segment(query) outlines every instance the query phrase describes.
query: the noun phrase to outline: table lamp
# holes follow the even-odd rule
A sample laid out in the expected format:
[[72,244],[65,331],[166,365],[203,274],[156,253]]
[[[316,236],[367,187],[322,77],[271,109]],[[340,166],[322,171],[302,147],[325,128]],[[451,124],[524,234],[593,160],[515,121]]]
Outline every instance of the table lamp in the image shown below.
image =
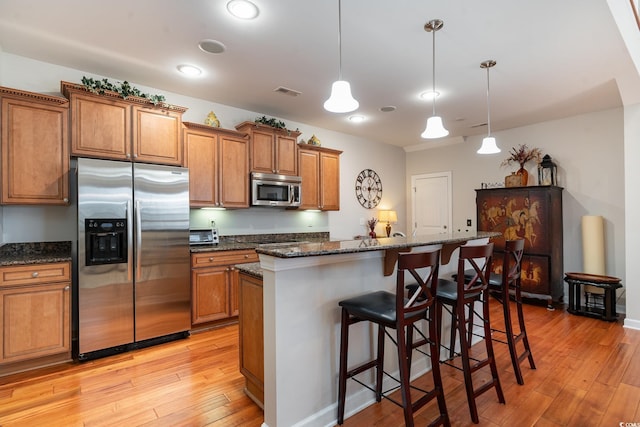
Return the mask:
[[396,211],[392,210],[381,210],[378,214],[378,218],[380,222],[385,222],[387,223],[386,227],[386,231],[387,237],[389,237],[391,232],[391,222],[396,223],[397,221],[397,215]]

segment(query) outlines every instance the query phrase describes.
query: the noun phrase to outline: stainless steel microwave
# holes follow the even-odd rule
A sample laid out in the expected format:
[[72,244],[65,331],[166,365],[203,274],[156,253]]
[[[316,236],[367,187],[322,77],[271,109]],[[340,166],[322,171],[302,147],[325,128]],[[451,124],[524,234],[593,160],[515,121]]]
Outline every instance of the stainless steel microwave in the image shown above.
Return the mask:
[[301,198],[301,177],[273,174],[257,173],[255,172],[251,174],[251,183],[252,205],[257,206],[290,207],[295,207],[300,206]]

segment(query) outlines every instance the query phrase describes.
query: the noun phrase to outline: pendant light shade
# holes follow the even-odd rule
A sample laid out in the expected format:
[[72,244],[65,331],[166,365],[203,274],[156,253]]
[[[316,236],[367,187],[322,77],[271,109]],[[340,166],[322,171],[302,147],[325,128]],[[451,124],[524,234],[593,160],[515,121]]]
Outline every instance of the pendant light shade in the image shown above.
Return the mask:
[[478,154],[493,154],[501,152],[500,148],[496,144],[495,138],[491,136],[490,111],[490,97],[489,74],[489,69],[496,65],[496,61],[492,60],[488,60],[481,63],[480,67],[487,70],[487,112],[488,120],[487,118],[488,135],[483,140],[481,147],[477,151]]
[[[441,117],[437,116],[435,106],[436,98],[435,95],[432,99],[432,108],[433,106],[432,116],[427,121],[425,130],[421,135],[422,138],[433,139],[447,136],[449,132],[444,126]],[[443,20],[435,19],[426,23],[424,27],[425,31],[433,33],[432,65],[432,71],[433,85],[432,90],[435,94],[436,90],[435,81],[435,32],[443,27]]]
[[353,98],[349,82],[342,79],[341,69],[342,65],[341,48],[341,1],[338,0],[339,34],[339,79],[332,84],[332,89],[330,97],[324,102],[324,108],[328,111],[336,113],[344,113],[356,110],[359,106],[358,101]]
[[427,119],[426,127],[421,136],[423,138],[429,139],[445,137],[449,134],[448,130],[444,128],[443,123],[441,117],[437,116],[432,116]]
[[338,80],[333,83],[330,98],[325,101],[324,108],[328,111],[336,113],[344,113],[356,110],[359,106],[358,101],[354,99],[351,93],[350,83],[343,80]]

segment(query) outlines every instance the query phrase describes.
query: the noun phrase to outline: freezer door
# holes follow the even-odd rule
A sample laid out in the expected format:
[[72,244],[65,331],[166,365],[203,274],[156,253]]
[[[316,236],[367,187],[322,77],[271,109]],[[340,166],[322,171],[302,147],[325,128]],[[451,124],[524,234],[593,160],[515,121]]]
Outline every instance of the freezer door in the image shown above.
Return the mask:
[[190,330],[190,265],[189,242],[189,178],[188,169],[156,165],[134,164],[134,194],[135,286],[135,340],[140,341],[179,332]]
[[[133,202],[132,197],[132,169],[130,163],[80,158],[77,162],[78,200],[78,314],[79,355],[90,352],[130,343],[134,341],[133,272],[132,239]],[[96,224],[108,224],[117,219],[119,221],[124,220],[125,238],[128,248],[124,262],[87,265],[87,252],[92,243],[91,232],[95,232]]]

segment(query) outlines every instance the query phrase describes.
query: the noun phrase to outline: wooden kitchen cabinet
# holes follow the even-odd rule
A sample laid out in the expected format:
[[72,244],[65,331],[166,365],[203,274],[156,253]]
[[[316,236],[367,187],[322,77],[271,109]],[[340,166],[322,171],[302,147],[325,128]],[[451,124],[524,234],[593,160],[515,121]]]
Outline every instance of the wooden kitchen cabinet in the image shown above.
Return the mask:
[[69,205],[69,183],[68,179],[69,163],[68,134],[68,101],[64,98],[0,87],[1,144],[2,190],[0,200],[1,204]]
[[182,116],[187,108],[176,106],[155,106],[147,99],[136,97],[124,99],[114,92],[107,92],[101,95],[93,94],[82,85],[65,82],[61,82],[61,91],[70,100],[71,120],[71,156],[77,156],[172,165],[182,165],[184,152],[182,141]]
[[0,363],[3,373],[15,372],[30,367],[44,366],[55,361],[67,361],[71,359],[71,329],[70,324],[71,288],[70,262],[0,267],[0,330],[2,334],[2,351],[0,355]]
[[192,326],[232,318],[238,315],[238,287],[239,273],[233,265],[259,261],[255,250],[250,250],[224,251],[215,251],[195,253],[191,254],[192,272],[191,280],[192,292]]
[[476,190],[477,218],[478,231],[499,231],[504,237],[494,239],[493,271],[500,274],[502,270],[501,260],[506,239],[525,238],[525,246],[522,262],[521,285],[524,296],[548,300],[549,308],[555,303],[562,302],[564,286],[563,277],[563,241],[562,188],[554,186],[530,186],[522,187],[501,188]]
[[239,276],[240,307],[239,318],[239,340],[240,370],[245,377],[245,393],[263,409],[264,399],[264,350],[263,285],[262,279],[242,272]]
[[279,129],[253,122],[244,122],[236,126],[237,131],[248,133],[250,144],[250,171],[265,173],[298,176],[297,138],[301,133],[297,131],[289,131],[285,129]]
[[340,210],[340,166],[339,157],[342,151],[325,148],[317,146],[299,146],[299,161],[300,175],[302,178],[301,201],[300,209],[319,209],[325,211],[336,210]]
[[186,150],[185,161],[185,166],[189,168],[190,178],[190,207],[206,207],[249,208],[249,154],[248,139],[245,133],[192,123],[185,122],[184,138]]

